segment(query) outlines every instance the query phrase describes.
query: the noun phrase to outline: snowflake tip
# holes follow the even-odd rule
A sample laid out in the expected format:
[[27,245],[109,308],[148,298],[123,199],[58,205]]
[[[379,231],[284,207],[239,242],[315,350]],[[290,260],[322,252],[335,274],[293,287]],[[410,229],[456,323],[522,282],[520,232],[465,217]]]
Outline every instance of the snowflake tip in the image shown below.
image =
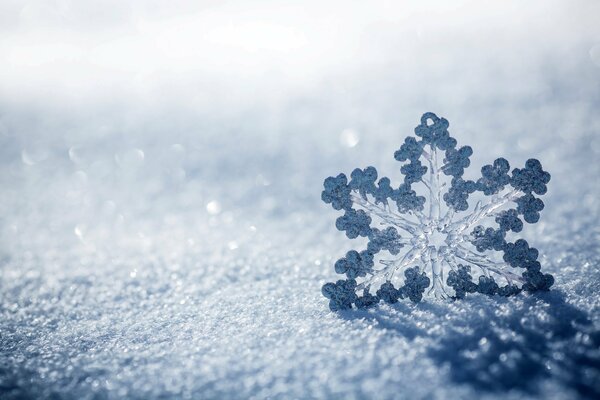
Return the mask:
[[347,178],[345,174],[341,173],[336,177],[329,177],[324,180],[324,190],[321,196],[322,200],[326,203],[331,203],[333,208],[337,210],[346,209],[350,209],[352,206],[352,201],[350,196],[351,188],[349,187]]
[[547,185],[549,182],[551,177],[549,173],[545,171],[543,171],[541,163],[536,159],[529,159],[526,163],[525,168],[521,169],[515,168],[512,173],[511,182],[510,182],[513,187],[523,192],[528,193],[534,192],[539,195],[544,195],[547,191]]
[[544,204],[542,200],[535,197],[530,193],[521,197],[516,200],[517,205],[517,212],[523,215],[525,221],[529,223],[534,223],[538,222],[540,217],[540,213],[538,213],[544,209]]
[[526,281],[523,286],[523,290],[530,292],[541,291],[545,291],[549,290],[554,283],[554,277],[550,274],[542,274],[541,272],[537,271],[526,270],[522,275]]
[[448,131],[449,123],[445,118],[440,118],[432,112],[423,114],[421,120],[421,124],[415,128],[415,134],[423,139],[423,143],[428,144],[441,150],[446,150],[454,148],[457,143],[455,139],[450,136]]
[[322,288],[322,294],[330,300],[329,306],[332,311],[350,309],[357,298],[357,296],[355,292],[357,284],[353,278],[348,280],[339,280],[335,283],[326,283]]

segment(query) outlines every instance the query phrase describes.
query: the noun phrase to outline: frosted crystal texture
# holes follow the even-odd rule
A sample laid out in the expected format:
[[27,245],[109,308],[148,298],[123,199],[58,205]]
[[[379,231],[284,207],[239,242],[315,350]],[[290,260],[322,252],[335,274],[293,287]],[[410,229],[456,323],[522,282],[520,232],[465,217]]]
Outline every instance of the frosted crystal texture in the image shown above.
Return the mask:
[[[481,168],[481,177],[475,181],[462,178],[474,152],[470,146],[457,147],[457,141],[449,135],[447,120],[429,112],[424,114],[415,130],[416,137],[408,137],[394,155],[396,160],[404,163],[400,169],[405,181],[396,189],[387,176],[379,179],[376,168],[354,169],[349,180],[344,174],[325,179],[322,200],[345,213],[336,220],[336,227],[350,238],[368,237],[367,249],[360,252],[353,250],[335,263],[335,272],[346,275],[347,279],[325,284],[322,289],[332,311],[352,308],[353,303],[358,309],[375,305],[381,300],[392,304],[405,297],[419,303],[425,292],[439,298],[462,299],[468,293],[478,292],[487,295],[512,296],[524,290],[531,292],[548,290],[554,283],[553,275],[541,273],[537,249],[531,248],[523,238],[510,243],[507,232],[520,232],[523,228],[523,220],[528,223],[538,222],[545,203],[535,195],[545,195],[550,177],[537,159],[529,159],[523,169],[515,168],[511,174],[509,162],[502,157]],[[484,197],[469,211],[469,197],[479,191]],[[412,188],[420,184],[425,187],[426,196],[421,196]]]

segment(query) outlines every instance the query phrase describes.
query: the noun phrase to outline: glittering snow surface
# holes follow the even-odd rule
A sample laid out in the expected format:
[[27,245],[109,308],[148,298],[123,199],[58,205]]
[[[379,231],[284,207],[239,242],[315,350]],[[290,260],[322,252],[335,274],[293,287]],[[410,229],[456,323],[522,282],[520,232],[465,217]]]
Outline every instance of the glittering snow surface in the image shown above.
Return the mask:
[[[394,64],[369,66],[371,74],[352,72],[336,81],[322,81],[314,90],[285,99],[275,108],[259,105],[242,110],[236,105],[200,112],[170,106],[168,100],[160,105],[62,109],[47,105],[32,107],[2,97],[0,163],[0,398],[452,398],[575,398],[600,396],[600,192],[599,75],[589,43],[568,42],[555,53],[535,49],[532,57],[505,59],[513,50],[529,56],[531,49],[506,47],[467,68],[435,68],[445,56],[462,54],[458,50],[420,56],[430,70],[412,76],[410,66],[399,72]],[[516,166],[536,157],[552,175],[541,221],[534,225],[525,224],[523,235],[540,253],[543,270],[556,278],[551,291],[503,298],[473,294],[460,301],[430,299],[420,303],[381,304],[374,309],[331,312],[320,288],[337,277],[332,264],[356,245],[331,227],[338,215],[320,200],[323,178],[360,165],[375,165],[400,182],[399,165],[392,156],[423,113],[430,110],[449,119],[451,135],[474,147],[471,172],[501,156]]]

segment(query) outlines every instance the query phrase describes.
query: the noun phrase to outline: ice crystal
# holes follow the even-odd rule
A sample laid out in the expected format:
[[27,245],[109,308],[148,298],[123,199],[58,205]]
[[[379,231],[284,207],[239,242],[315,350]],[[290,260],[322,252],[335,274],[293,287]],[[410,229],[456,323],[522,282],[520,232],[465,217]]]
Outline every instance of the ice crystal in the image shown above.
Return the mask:
[[[457,148],[457,142],[448,132],[449,121],[426,112],[415,130],[416,137],[407,137],[393,158],[404,163],[400,169],[405,181],[396,188],[386,176],[378,180],[377,170],[371,166],[353,171],[349,179],[343,174],[325,179],[322,200],[345,213],[336,220],[336,227],[351,239],[363,237],[368,240],[367,249],[360,251],[352,250],[335,263],[335,272],[346,275],[347,279],[325,284],[321,293],[330,300],[329,306],[333,310],[368,307],[383,301],[393,303],[406,298],[418,303],[426,292],[440,298],[462,299],[469,293],[510,296],[523,291],[549,290],[554,281],[552,275],[541,273],[537,250],[520,238],[511,243],[510,234],[522,231],[524,222],[536,223],[545,204],[534,195],[545,195],[550,176],[536,159],[527,160],[524,169],[514,168],[511,174],[509,162],[501,157],[481,169],[481,177],[476,180],[462,179],[474,150],[468,146]],[[481,197],[470,213],[468,200],[471,195]]]

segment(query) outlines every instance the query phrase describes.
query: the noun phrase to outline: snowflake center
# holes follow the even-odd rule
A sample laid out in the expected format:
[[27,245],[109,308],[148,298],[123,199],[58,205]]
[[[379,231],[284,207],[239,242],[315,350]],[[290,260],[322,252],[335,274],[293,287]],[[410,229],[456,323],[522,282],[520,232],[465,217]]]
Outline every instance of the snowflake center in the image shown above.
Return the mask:
[[448,234],[442,231],[442,229],[438,227],[433,227],[430,232],[425,232],[425,238],[427,246],[429,247],[433,246],[437,250],[444,246],[448,246]]

